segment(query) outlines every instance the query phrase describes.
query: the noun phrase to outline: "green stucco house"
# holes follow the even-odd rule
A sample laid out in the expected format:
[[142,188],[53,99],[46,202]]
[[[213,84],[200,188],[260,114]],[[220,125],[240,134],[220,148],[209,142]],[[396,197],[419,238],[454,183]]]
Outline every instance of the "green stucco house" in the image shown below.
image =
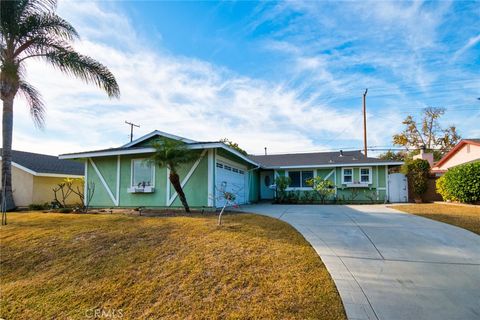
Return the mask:
[[[385,161],[375,158],[365,157],[360,151],[308,153],[246,156],[220,142],[199,142],[159,131],[154,131],[118,148],[59,155],[59,159],[74,159],[84,162],[85,182],[95,184],[95,192],[89,204],[94,207],[182,207],[175,191],[168,180],[168,169],[158,167],[146,161],[154,151],[151,144],[159,137],[184,141],[187,147],[198,152],[198,159],[180,168],[179,173],[182,185],[190,206],[198,208],[214,208],[224,206],[224,201],[220,195],[220,190],[230,191],[237,195],[236,200],[237,204],[245,204],[274,198],[275,192],[273,185],[277,175],[288,175],[292,182],[287,190],[301,193],[312,189],[304,181],[316,176],[331,180],[335,186],[335,198],[353,202],[372,201],[384,202],[398,196],[392,194],[389,167],[400,166],[402,162]],[[407,201],[400,196],[395,202]]]

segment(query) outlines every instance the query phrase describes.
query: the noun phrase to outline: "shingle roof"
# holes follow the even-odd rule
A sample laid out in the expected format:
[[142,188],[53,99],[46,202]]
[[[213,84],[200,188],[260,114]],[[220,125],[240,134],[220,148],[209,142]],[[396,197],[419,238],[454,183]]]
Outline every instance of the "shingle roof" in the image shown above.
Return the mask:
[[480,138],[474,138],[472,139],[464,139],[462,140],[471,141],[476,143],[480,143]]
[[252,155],[248,157],[266,167],[276,167],[299,166],[334,165],[335,164],[361,164],[391,162],[390,160],[383,160],[371,157],[365,158],[362,152],[358,150],[354,151],[343,151],[343,153],[339,152],[327,152],[305,153],[285,154],[263,155]]
[[[69,160],[61,160],[55,156],[12,150],[12,161],[20,165],[38,173],[51,174],[80,175],[84,175],[84,165],[78,162]],[[2,152],[1,148],[0,152]]]

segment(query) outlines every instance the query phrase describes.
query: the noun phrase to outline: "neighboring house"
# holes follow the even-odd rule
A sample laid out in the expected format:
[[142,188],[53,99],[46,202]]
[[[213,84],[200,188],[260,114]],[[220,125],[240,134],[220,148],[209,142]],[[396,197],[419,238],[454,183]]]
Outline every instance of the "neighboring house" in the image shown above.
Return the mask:
[[[65,160],[61,160],[57,157],[48,155],[12,150],[12,183],[13,195],[16,206],[25,207],[31,204],[40,204],[53,202],[54,197],[53,188],[64,181],[65,178],[83,178],[83,164],[73,161]],[[80,199],[73,194],[67,199],[67,203],[72,204],[79,203]],[[79,187],[81,183],[76,182]]]
[[389,198],[389,167],[402,165],[402,162],[385,161],[374,158],[365,158],[361,151],[343,152],[311,153],[256,156],[246,156],[220,142],[199,142],[159,131],[155,131],[118,148],[59,155],[61,159],[80,159],[84,161],[86,182],[95,184],[95,191],[90,204],[97,207],[181,207],[180,202],[175,191],[168,180],[168,169],[153,165],[148,160],[154,151],[151,143],[160,137],[184,141],[189,149],[198,151],[198,159],[189,164],[182,166],[179,171],[180,179],[190,206],[195,207],[221,207],[225,202],[220,196],[222,189],[237,194],[236,203],[242,204],[274,198],[274,191],[270,187],[278,175],[287,175],[293,180],[289,189],[301,192],[312,189],[305,184],[305,180],[319,175],[335,183],[337,198],[351,199],[352,195],[357,195],[356,201],[368,201],[373,194],[376,200],[383,202]]
[[463,164],[476,161],[480,161],[480,139],[463,139],[449,152],[432,167],[432,173],[438,176],[442,175],[450,168]]

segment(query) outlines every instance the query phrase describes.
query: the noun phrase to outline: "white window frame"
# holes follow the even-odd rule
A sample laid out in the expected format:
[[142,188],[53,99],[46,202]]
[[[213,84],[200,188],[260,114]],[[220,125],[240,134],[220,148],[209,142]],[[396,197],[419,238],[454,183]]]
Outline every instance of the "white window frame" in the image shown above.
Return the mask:
[[[137,161],[144,161],[148,158],[134,158],[136,159],[131,159],[131,176],[130,187],[133,188],[138,188],[138,186],[134,185],[133,186],[134,178],[134,162]],[[153,164],[151,164],[152,174],[152,182],[150,186],[150,187],[154,188],[155,186],[155,165]]]
[[[352,167],[343,167],[342,170],[342,184],[354,184],[354,168]],[[351,170],[351,172],[352,180],[350,182],[346,182],[345,179],[345,170]]]
[[290,177],[290,172],[300,172],[300,187],[290,187],[290,186],[286,189],[287,191],[298,190],[312,190],[313,188],[313,186],[302,186],[303,177],[302,176],[302,172],[305,171],[312,171],[313,173],[313,177],[314,179],[317,175],[317,170],[315,169],[305,169],[301,168],[303,169],[286,170],[284,174],[288,177]]
[[[372,184],[372,167],[360,167],[359,170],[359,183],[362,184]],[[368,169],[369,171],[369,178],[368,182],[362,182],[361,178],[362,176],[361,170],[363,169]]]

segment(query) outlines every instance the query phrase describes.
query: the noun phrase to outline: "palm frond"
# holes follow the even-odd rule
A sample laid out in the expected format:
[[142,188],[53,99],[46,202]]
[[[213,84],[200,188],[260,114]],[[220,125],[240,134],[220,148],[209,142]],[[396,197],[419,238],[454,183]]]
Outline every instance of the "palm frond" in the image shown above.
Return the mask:
[[113,74],[109,71],[107,67],[95,60],[87,56],[82,55],[72,50],[67,49],[65,50],[53,50],[45,55],[46,59],[55,67],[67,74],[72,75],[81,79],[88,83],[93,83],[106,92],[109,97],[119,97],[120,93],[119,87]]
[[21,13],[20,18],[22,18],[35,13],[42,12],[52,12],[56,10],[57,4],[57,0],[18,0],[12,2],[18,2],[18,9]]
[[0,38],[0,62],[3,64],[6,51],[6,46]]
[[19,91],[23,96],[26,100],[29,106],[32,119],[38,128],[43,128],[45,121],[45,107],[41,96],[37,89],[28,83],[24,81],[20,80],[19,85]]
[[0,0],[0,34],[5,38],[13,36],[18,34],[19,27],[19,23],[31,15],[48,12],[53,12],[57,5],[57,0],[16,0],[12,1],[8,0]]
[[198,157],[198,152],[187,148],[186,144],[184,142],[165,138],[161,138],[153,142],[152,146],[155,148],[155,152],[152,156],[150,160],[157,165],[161,167],[168,167],[172,172],[176,172],[176,170],[179,166],[183,164],[188,163],[194,160]]
[[[30,15],[23,20],[19,22],[17,40],[23,43],[40,36],[43,37],[58,38],[66,41],[70,41],[79,38],[79,35],[74,27],[68,22],[54,13],[47,12],[49,13],[39,13]],[[21,41],[23,39],[26,41]]]
[[22,61],[32,57],[45,57],[52,52],[69,52],[75,50],[66,42],[53,37],[40,35],[28,41],[25,45],[18,48],[15,54],[20,56],[17,57],[19,62],[23,62]]

